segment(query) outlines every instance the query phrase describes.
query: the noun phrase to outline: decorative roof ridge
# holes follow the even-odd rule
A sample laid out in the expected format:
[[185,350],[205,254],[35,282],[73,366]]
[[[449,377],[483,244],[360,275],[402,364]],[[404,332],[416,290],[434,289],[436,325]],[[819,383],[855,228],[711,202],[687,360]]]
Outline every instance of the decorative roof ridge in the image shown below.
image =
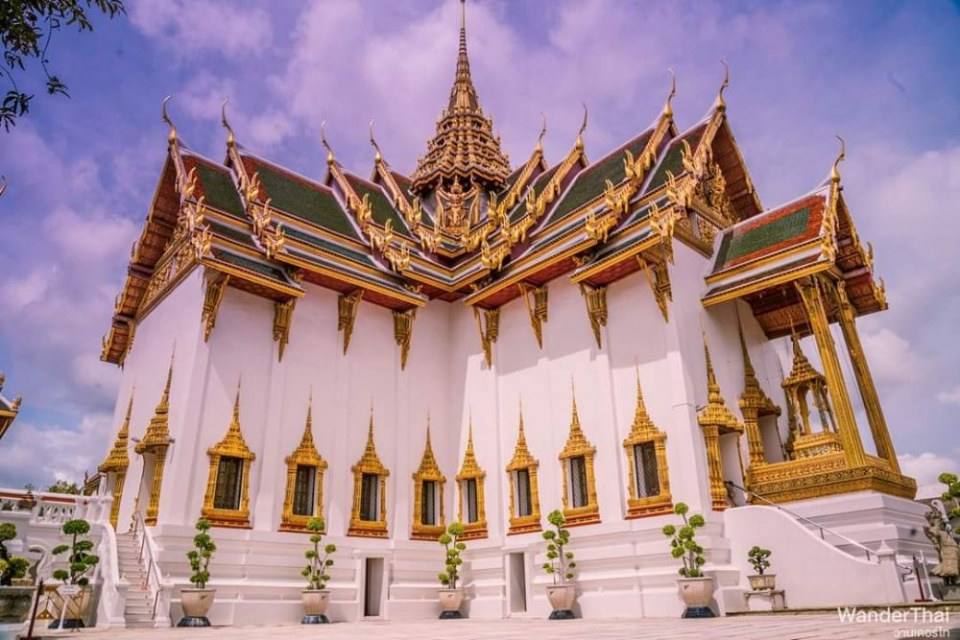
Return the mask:
[[247,157],[259,162],[299,180],[303,180],[313,186],[319,187],[322,190],[332,194],[336,192],[332,187],[326,184],[321,180],[309,177],[304,174],[276,162],[256,153],[243,149],[240,153],[240,157]]

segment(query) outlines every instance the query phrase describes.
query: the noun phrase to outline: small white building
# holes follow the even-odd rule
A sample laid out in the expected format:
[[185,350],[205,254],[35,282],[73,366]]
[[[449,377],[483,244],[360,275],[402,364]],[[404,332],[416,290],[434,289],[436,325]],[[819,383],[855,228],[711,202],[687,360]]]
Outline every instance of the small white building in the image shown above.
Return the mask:
[[[197,517],[208,517],[219,549],[210,568],[217,593],[213,624],[298,621],[306,519],[324,517],[328,539],[338,545],[332,583],[334,619],[435,617],[441,550],[435,540],[446,524],[459,519],[469,531],[464,578],[471,618],[545,614],[542,529],[548,512],[562,508],[572,529],[579,568],[579,608],[584,617],[674,616],[682,609],[674,586],[678,567],[660,530],[681,500],[707,518],[702,539],[721,612],[742,607],[749,546],[767,546],[791,607],[891,601],[903,586],[879,582],[892,574],[864,548],[905,556],[924,547],[913,479],[902,476],[856,328],[856,316],[885,309],[885,296],[843,197],[837,165],[815,190],[775,209],[763,208],[732,134],[722,89],[704,119],[682,130],[674,121],[670,95],[654,123],[600,159],[586,159],[581,130],[566,157],[548,165],[539,143],[521,164],[509,163],[476,96],[462,27],[455,82],[434,134],[412,177],[395,172],[376,145],[373,172],[365,178],[343,168],[330,148],[323,179],[305,178],[243,148],[229,126],[223,163],[189,152],[170,121],[167,153],[103,348],[103,359],[124,367],[115,418],[119,436],[103,466],[103,491],[116,499],[112,519],[122,541],[132,522],[143,522],[169,595],[170,618],[179,617],[177,588],[188,585],[186,557]],[[793,334],[793,352],[774,347]],[[784,504],[786,512],[746,505]]]

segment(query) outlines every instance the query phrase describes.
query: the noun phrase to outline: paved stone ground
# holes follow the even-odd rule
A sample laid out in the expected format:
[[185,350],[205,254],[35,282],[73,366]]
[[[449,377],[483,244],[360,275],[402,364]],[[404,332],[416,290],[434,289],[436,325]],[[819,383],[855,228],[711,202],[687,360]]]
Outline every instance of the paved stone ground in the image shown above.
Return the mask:
[[656,619],[626,620],[589,620],[551,621],[530,619],[396,622],[372,621],[333,624],[325,626],[279,626],[217,627],[204,629],[88,630],[55,636],[83,640],[273,640],[320,638],[326,640],[436,640],[440,638],[455,638],[459,640],[576,640],[665,639],[808,640],[845,640],[911,638],[960,638],[960,617],[953,613],[949,627],[958,627],[952,633],[943,625],[929,624],[840,623],[836,615],[795,615],[727,617],[704,620]]

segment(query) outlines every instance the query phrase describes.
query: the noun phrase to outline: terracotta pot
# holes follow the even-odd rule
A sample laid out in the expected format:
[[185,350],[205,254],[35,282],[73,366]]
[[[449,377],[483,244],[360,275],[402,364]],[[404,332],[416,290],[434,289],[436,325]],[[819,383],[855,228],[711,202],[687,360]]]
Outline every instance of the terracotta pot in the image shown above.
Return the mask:
[[714,591],[714,583],[712,578],[707,577],[699,578],[678,578],[678,592],[686,607],[682,617],[713,617],[713,613],[709,606],[712,600]]
[[304,624],[312,624],[329,622],[326,615],[330,600],[330,591],[327,589],[305,589],[301,591],[301,595],[304,612],[304,617],[301,622]]
[[14,586],[0,587],[0,625],[23,623],[28,619],[32,603],[34,592],[37,590],[32,587]]
[[[215,589],[207,589],[184,588],[181,591],[181,604],[185,618],[198,619],[206,620],[206,616],[214,601]],[[209,620],[206,624],[202,626],[209,626]]]
[[460,608],[465,598],[465,591],[461,588],[455,589],[442,589],[438,590],[438,597],[442,610],[440,619],[461,618]]
[[547,596],[553,610],[551,614],[551,619],[567,619],[573,617],[572,608],[576,598],[576,585],[567,583],[569,584],[563,584],[547,585],[546,590]]
[[750,585],[752,591],[771,591],[775,589],[775,582],[776,574],[764,574],[762,575],[750,575],[748,578]]
[[63,584],[57,587],[57,591],[62,599],[62,606],[65,610],[61,609],[62,623],[59,616],[50,623],[49,628],[77,629],[85,626],[84,622],[93,596],[93,589],[89,586]]

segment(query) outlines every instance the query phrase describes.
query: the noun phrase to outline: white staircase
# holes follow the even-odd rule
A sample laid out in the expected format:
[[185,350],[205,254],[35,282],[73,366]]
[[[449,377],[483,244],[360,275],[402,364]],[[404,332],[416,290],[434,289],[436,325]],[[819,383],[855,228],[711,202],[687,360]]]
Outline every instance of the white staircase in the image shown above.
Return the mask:
[[154,606],[153,595],[149,589],[146,570],[141,561],[141,545],[133,531],[117,535],[119,570],[121,578],[126,580],[130,585],[126,595],[124,611],[126,627],[131,628],[145,628],[155,626],[153,611]]

